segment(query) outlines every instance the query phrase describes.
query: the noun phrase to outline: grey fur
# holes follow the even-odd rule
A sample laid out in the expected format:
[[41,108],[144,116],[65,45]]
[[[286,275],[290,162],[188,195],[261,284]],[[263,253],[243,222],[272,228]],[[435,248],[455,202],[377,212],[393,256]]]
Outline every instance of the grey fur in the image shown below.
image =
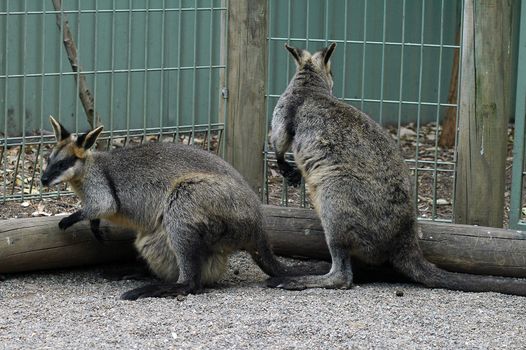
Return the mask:
[[[438,268],[425,259],[418,245],[416,214],[413,205],[409,171],[395,142],[385,130],[362,111],[339,100],[332,96],[332,78],[329,59],[335,44],[311,55],[308,51],[287,47],[297,63],[297,72],[275,107],[273,116],[271,141],[275,150],[281,173],[293,184],[299,181],[301,172],[309,189],[309,195],[322,223],[332,258],[331,272],[323,276],[306,276],[295,278],[270,278],[269,286],[291,289],[301,289],[313,287],[338,288],[351,288],[353,280],[351,259],[356,259],[375,265],[389,263],[406,276],[429,287],[478,292],[491,291],[526,296],[526,280],[509,278],[453,273]],[[285,162],[284,155],[290,145],[299,171]]]
[[[271,276],[304,274],[305,267],[290,268],[279,263],[271,251],[262,227],[261,205],[259,199],[237,171],[221,158],[192,146],[168,143],[152,143],[134,147],[113,150],[109,152],[92,152],[84,145],[92,145],[100,133],[97,129],[78,137],[69,134],[59,123],[51,119],[58,142],[50,157],[48,165],[42,176],[42,182],[49,186],[59,180],[69,182],[82,201],[82,209],[62,220],[59,225],[63,230],[81,220],[107,219],[115,223],[135,228],[138,233],[135,244],[139,252],[154,273],[165,282],[149,285],[128,292],[123,295],[123,299],[135,299],[145,297],[161,297],[200,292],[203,286],[217,281],[225,270],[228,256],[232,252],[240,249],[247,250],[263,271]],[[57,171],[63,159],[70,159],[75,156],[73,165],[68,169]]]

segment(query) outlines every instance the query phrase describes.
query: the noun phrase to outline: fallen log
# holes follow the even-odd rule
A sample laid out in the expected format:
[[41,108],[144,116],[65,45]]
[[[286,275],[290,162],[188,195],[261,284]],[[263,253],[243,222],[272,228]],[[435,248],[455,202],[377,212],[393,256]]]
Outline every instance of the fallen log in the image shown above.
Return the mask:
[[[45,218],[17,219],[6,220],[0,223],[0,273],[8,273],[98,264],[135,259],[136,254],[133,246],[134,232],[103,222],[101,228],[104,234],[102,244],[94,239],[87,222],[77,224],[65,232],[58,230],[58,222],[62,217],[49,217]],[[526,277],[526,234],[520,231],[462,225],[427,222],[420,222],[419,242],[426,258],[443,268],[453,271],[519,277]],[[264,206],[264,226],[277,255],[323,259],[330,259],[320,222],[314,211],[306,209]]]

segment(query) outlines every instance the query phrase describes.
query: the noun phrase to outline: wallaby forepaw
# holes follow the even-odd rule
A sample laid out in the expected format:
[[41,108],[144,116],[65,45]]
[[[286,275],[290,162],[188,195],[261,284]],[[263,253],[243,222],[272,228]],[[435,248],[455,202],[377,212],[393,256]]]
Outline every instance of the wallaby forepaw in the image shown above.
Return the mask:
[[58,225],[60,229],[64,231],[65,230],[71,226],[72,226],[73,223],[70,222],[69,217],[67,217],[62,219],[61,219]]
[[301,182],[302,177],[301,173],[296,167],[289,164],[289,163],[285,163],[280,166],[280,172],[282,176],[286,179],[287,183],[287,185],[295,187],[299,186]]
[[104,243],[105,239],[104,238],[104,233],[100,228],[100,219],[93,219],[91,220],[90,221],[90,227],[94,238],[100,243]]
[[287,185],[295,187],[298,187],[301,183],[302,176],[300,171],[296,168],[293,168],[291,171],[283,175],[287,181]]

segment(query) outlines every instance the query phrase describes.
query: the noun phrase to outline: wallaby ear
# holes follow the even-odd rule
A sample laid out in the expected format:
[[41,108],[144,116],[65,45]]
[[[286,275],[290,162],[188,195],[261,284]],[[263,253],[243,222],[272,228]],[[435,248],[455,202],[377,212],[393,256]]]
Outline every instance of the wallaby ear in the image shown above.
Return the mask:
[[327,65],[334,50],[336,46],[336,43],[331,43],[330,45],[322,50],[322,55],[324,62],[325,65]]
[[102,125],[86,133],[79,136],[76,141],[77,146],[87,150],[93,146],[98,138],[103,129]]
[[54,132],[57,142],[59,142],[69,137],[70,133],[57,121],[50,115],[49,118],[51,124],[54,130]]
[[289,51],[294,58],[298,66],[301,65],[302,62],[303,50],[299,48],[292,47],[287,44],[285,44],[286,49]]

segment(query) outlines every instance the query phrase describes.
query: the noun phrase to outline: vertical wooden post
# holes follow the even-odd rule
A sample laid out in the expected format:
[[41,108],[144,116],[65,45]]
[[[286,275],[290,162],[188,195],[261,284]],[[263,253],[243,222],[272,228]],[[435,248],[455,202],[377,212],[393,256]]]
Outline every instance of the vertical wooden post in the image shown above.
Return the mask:
[[256,192],[260,192],[263,181],[263,149],[266,130],[265,119],[265,99],[267,72],[267,0],[230,0],[228,11],[228,53],[227,68],[228,94],[226,130],[226,146],[225,157],[245,178]]
[[511,34],[512,4],[510,0],[464,0],[464,21],[463,28],[459,128],[457,180],[455,194],[455,222],[496,227],[502,227],[504,206],[505,168],[507,137],[507,126],[510,118],[512,97],[511,64]]

